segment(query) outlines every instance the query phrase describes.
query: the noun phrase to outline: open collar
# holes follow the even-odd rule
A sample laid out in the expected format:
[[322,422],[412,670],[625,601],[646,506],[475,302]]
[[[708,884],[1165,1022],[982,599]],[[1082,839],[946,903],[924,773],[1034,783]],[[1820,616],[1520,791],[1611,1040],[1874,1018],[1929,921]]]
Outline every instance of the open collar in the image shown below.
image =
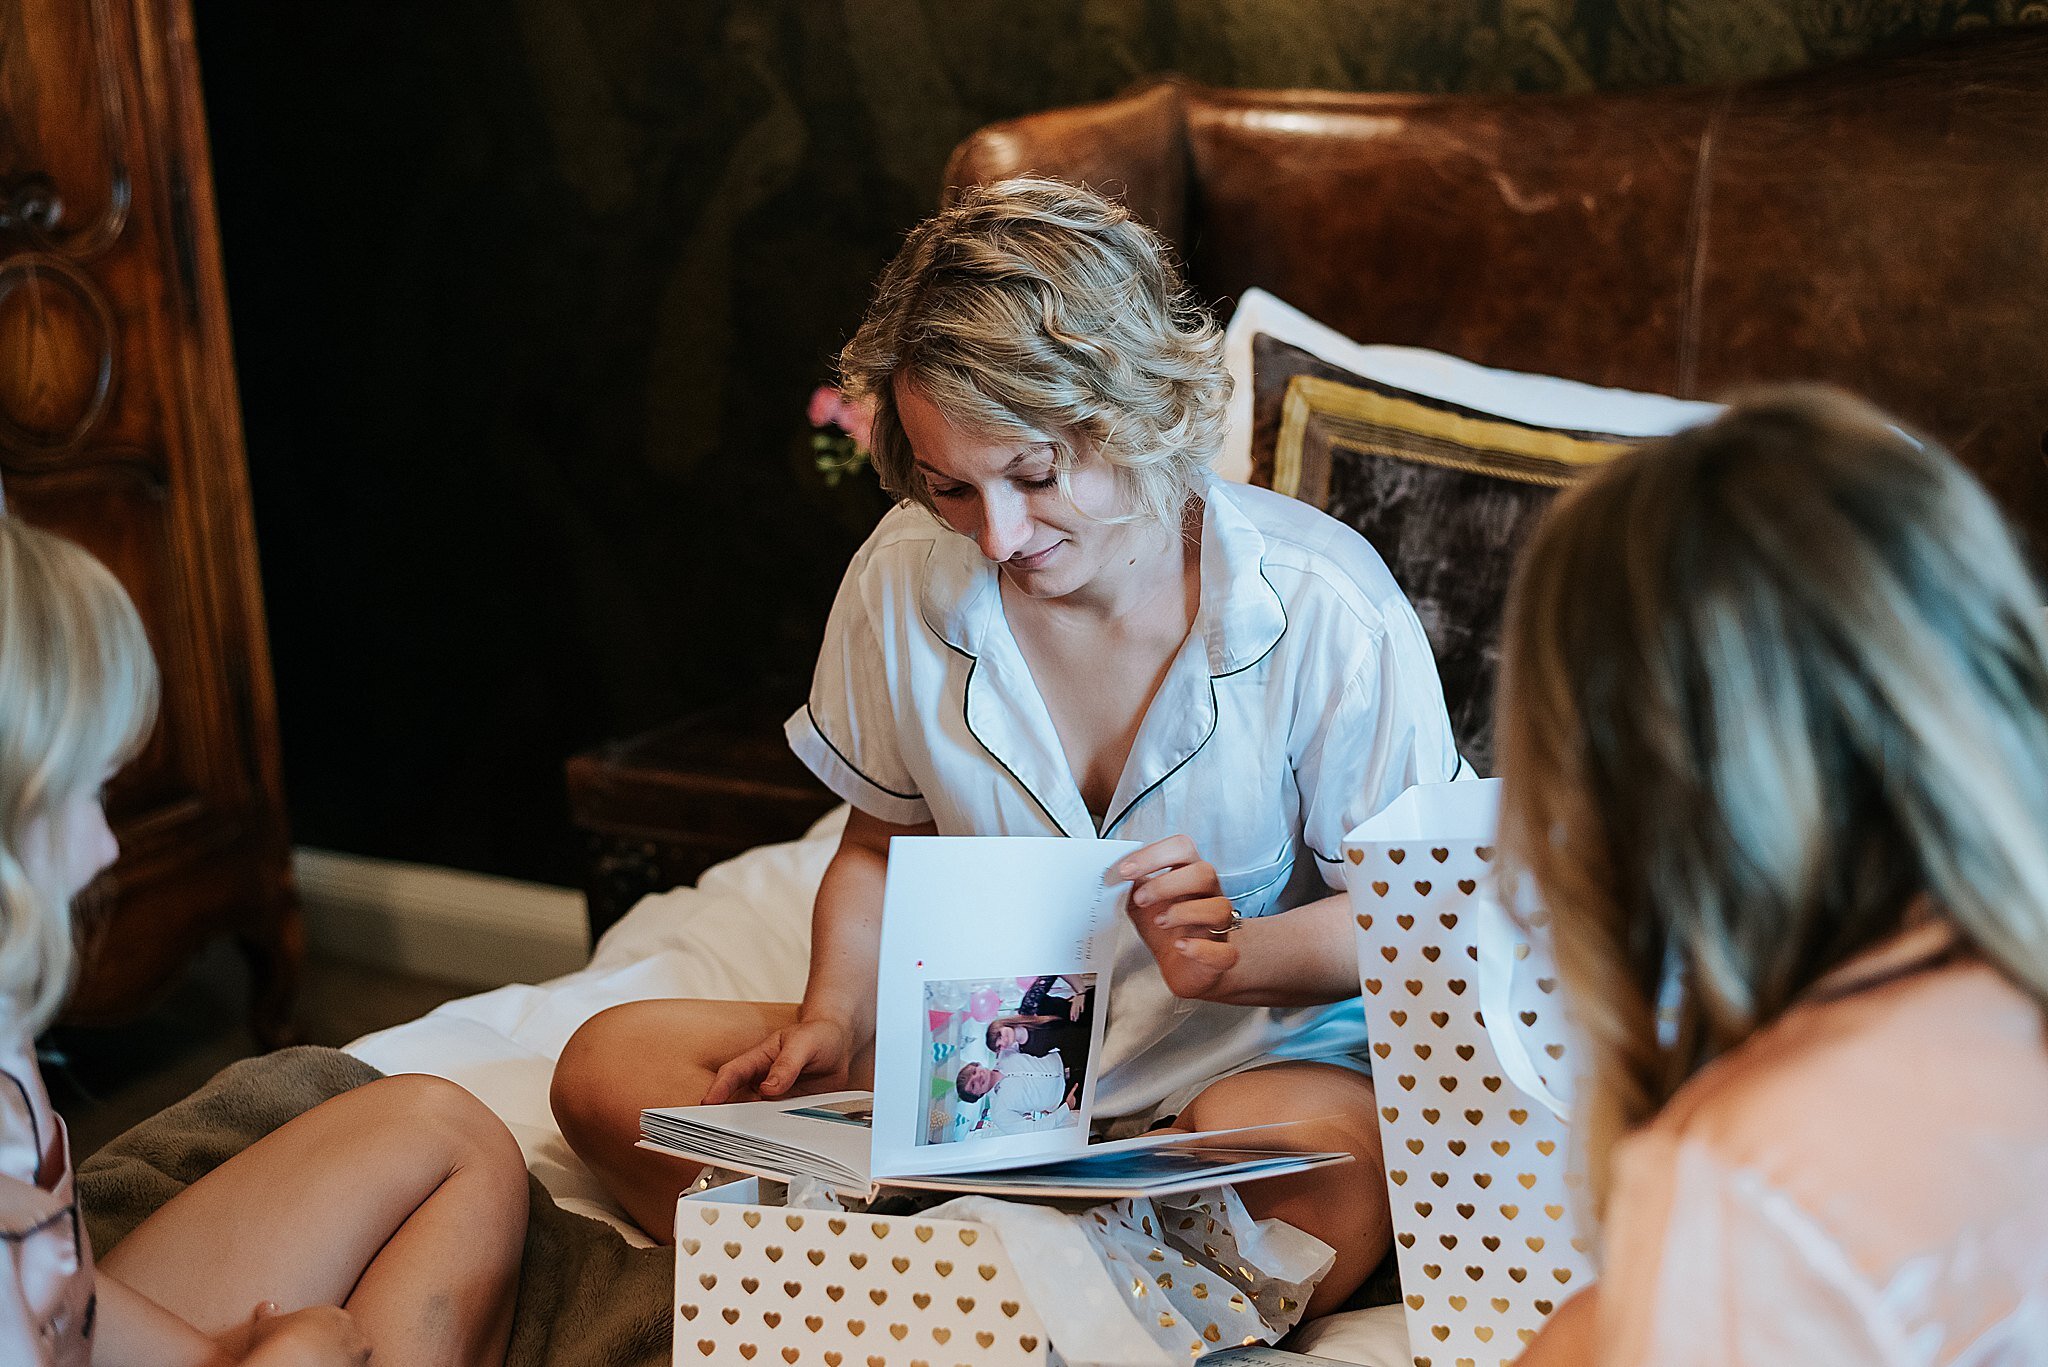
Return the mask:
[[[1142,721],[1099,833],[1108,837],[1131,810],[1201,751],[1214,732],[1217,716],[1214,680],[1243,672],[1265,658],[1286,632],[1285,607],[1264,572],[1265,540],[1221,482],[1211,478],[1205,488],[1200,572],[1201,598],[1195,623]],[[1071,836],[1094,835],[1096,828],[1075,783],[1051,716],[1003,615],[997,570],[968,538],[947,532],[933,544],[920,593],[920,611],[931,632],[970,663],[962,704],[965,725],[994,760],[1021,784],[1055,828]]]

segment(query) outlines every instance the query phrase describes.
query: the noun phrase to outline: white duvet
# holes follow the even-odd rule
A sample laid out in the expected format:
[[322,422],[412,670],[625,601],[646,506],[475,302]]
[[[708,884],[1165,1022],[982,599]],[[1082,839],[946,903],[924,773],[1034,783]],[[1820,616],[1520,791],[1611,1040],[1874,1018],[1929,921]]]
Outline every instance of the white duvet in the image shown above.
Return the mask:
[[[492,1108],[516,1136],[529,1167],[563,1208],[609,1222],[633,1243],[647,1244],[568,1147],[553,1120],[547,1096],[554,1062],[572,1032],[597,1011],[631,1000],[662,997],[794,1001],[803,993],[808,958],[810,906],[846,815],[843,807],[826,816],[800,841],[760,847],[708,870],[698,884],[645,898],[601,939],[587,968],[537,985],[513,985],[450,1002],[416,1020],[362,1037],[346,1050],[384,1073],[429,1073],[460,1083]],[[1333,1316],[1306,1327],[1295,1338],[1300,1350],[1362,1364],[1405,1364],[1410,1356],[1399,1306]]]

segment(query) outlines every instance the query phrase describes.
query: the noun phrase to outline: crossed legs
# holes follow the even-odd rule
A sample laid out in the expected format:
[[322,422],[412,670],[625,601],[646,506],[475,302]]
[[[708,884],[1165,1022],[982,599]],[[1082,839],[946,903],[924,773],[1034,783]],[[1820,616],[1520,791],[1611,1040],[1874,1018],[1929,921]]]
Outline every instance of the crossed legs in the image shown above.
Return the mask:
[[[570,1039],[557,1066],[551,1096],[554,1112],[569,1143],[637,1223],[656,1238],[669,1239],[677,1194],[700,1174],[700,1165],[638,1149],[638,1113],[645,1106],[692,1105],[704,1095],[720,1066],[794,1019],[795,1005],[691,1000],[657,1000],[623,1004],[594,1016]],[[1339,1066],[1292,1061],[1263,1067],[1211,1083],[1184,1111],[1178,1123],[1190,1129],[1219,1129],[1291,1119],[1307,1122],[1269,1143],[1302,1150],[1351,1152],[1355,1163],[1247,1184],[1239,1193],[1254,1217],[1283,1219],[1337,1249],[1336,1263],[1310,1299],[1309,1315],[1325,1314],[1343,1303],[1386,1254],[1392,1238],[1372,1080]],[[848,1087],[871,1087],[872,1052],[857,1060]]]
[[[558,1061],[551,1089],[552,1110],[570,1146],[597,1175],[628,1215],[654,1239],[670,1240],[677,1196],[701,1173],[703,1165],[638,1149],[639,1113],[643,1108],[694,1105],[706,1094],[719,1068],[796,1019],[796,1004],[676,999],[629,1002],[595,1015],[572,1036]],[[872,1045],[855,1059],[847,1087],[866,1088],[872,1085]],[[791,1094],[821,1090],[801,1081]],[[757,1099],[750,1093],[733,1099]]]

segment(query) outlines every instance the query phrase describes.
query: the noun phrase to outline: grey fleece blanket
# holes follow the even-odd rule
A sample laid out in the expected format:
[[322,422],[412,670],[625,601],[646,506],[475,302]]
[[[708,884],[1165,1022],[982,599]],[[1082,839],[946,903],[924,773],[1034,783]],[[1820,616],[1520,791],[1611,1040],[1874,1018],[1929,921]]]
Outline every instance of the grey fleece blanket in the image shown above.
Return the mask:
[[[349,1055],[327,1048],[297,1047],[232,1064],[193,1095],[130,1130],[78,1165],[78,1189],[94,1248],[108,1251],[172,1196],[253,1142],[321,1101],[381,1076],[377,1071]],[[633,1249],[605,1224],[557,1208],[537,1181],[530,1180],[529,1225],[508,1367],[663,1367],[670,1362],[673,1249]]]

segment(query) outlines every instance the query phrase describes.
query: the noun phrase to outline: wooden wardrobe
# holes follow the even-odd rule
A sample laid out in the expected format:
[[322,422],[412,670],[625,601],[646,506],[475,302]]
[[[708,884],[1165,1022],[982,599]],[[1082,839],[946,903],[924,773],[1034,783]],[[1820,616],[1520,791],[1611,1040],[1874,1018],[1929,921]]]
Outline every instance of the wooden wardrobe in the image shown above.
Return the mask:
[[235,935],[253,964],[252,1024],[265,1045],[286,1038],[304,935],[290,871],[276,720],[192,24],[186,0],[0,0],[0,484],[10,513],[78,540],[108,563],[129,589],[149,630],[163,673],[163,712],[145,751],[111,786],[108,805],[123,852],[115,868],[80,900],[84,967],[66,1019],[106,1024],[135,1014],[178,977],[192,954],[215,935]]

